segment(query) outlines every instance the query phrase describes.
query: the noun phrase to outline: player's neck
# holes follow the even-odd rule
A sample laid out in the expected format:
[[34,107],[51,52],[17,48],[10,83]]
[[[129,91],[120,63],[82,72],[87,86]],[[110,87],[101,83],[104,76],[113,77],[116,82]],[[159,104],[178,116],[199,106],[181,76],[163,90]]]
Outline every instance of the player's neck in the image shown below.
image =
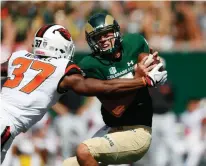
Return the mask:
[[114,58],[115,56],[115,60],[116,59],[120,58],[121,54],[121,52],[119,50],[117,53],[116,51]]

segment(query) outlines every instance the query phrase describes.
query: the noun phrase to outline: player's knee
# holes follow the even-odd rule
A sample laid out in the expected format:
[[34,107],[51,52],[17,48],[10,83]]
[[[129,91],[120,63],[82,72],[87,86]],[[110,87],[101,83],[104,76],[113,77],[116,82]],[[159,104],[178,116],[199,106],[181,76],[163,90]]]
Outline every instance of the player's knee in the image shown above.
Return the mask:
[[90,158],[91,155],[88,148],[85,144],[80,144],[77,148],[77,153],[76,151],[77,157],[78,159],[83,160],[87,160],[89,156]]

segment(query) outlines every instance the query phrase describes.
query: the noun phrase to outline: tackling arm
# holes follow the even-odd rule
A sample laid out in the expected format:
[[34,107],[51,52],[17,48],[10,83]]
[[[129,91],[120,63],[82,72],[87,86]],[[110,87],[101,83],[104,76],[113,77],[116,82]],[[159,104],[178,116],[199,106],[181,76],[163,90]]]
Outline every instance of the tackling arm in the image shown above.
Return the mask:
[[63,80],[60,84],[60,87],[63,89],[71,89],[75,91],[77,93],[82,95],[91,96],[104,95],[111,94],[116,93],[114,94],[119,94],[141,88],[146,86],[145,80],[141,78],[129,79],[119,79],[105,80],[101,80],[90,78],[85,78],[79,74],[72,74],[74,75],[66,76],[65,76]]

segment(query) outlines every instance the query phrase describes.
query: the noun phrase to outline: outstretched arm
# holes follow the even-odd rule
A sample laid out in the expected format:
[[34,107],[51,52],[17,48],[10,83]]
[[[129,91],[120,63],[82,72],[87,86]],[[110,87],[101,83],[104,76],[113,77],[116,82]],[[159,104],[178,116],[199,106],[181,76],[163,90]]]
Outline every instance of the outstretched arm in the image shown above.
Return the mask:
[[144,79],[143,78],[127,79],[119,79],[105,80],[101,80],[90,78],[85,78],[79,74],[72,74],[74,75],[66,76],[65,76],[63,80],[60,84],[61,89],[71,89],[78,93],[82,95],[91,96],[103,95],[110,94],[116,93],[114,94],[122,93],[134,90],[140,88],[145,87],[146,85],[146,83]]

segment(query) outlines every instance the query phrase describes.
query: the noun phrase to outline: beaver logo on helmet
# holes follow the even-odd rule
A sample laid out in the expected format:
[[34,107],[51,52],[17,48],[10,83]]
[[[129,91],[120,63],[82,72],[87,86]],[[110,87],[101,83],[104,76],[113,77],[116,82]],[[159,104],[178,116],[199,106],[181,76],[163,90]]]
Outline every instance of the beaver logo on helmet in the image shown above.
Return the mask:
[[63,28],[60,28],[53,31],[54,34],[57,30],[66,40],[72,41],[71,40],[71,35],[68,30]]
[[39,29],[36,34],[36,37],[43,37],[43,36],[48,29],[53,26],[55,25],[53,24],[49,25],[46,25]]
[[[72,39],[71,35],[67,29],[60,25],[54,24],[52,25],[47,25],[40,28],[37,32],[34,38],[33,45],[33,53],[37,55],[50,57],[59,58],[66,58],[70,60],[73,58],[74,54],[75,47],[73,42]],[[58,30],[58,34],[57,32]]]

